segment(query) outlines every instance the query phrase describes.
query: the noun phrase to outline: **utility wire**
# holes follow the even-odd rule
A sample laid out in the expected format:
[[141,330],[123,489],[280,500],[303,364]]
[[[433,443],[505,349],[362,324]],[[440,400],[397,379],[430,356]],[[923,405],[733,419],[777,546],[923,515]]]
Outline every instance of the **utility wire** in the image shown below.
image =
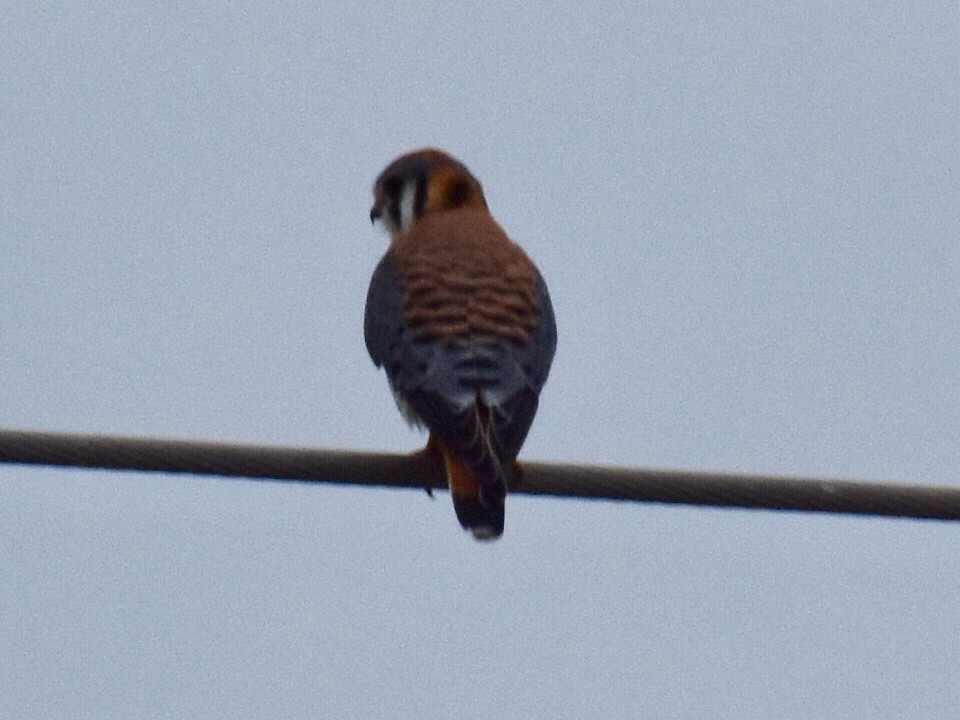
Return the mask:
[[[278,481],[326,482],[433,490],[447,486],[440,460],[424,453],[406,455],[335,451],[193,441],[7,430],[0,430],[0,462],[118,470],[182,473],[262,479]],[[930,486],[648,469],[638,469],[523,462],[521,481],[510,492],[563,497],[839,513],[960,521],[960,487]]]

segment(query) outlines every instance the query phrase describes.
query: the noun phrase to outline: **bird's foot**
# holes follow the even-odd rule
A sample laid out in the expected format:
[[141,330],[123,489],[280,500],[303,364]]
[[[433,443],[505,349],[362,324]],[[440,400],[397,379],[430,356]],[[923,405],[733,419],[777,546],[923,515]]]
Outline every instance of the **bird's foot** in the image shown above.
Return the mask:
[[[424,458],[434,462],[438,460],[442,462],[443,455],[438,442],[431,433],[425,448],[412,454],[414,458]],[[424,490],[432,500],[434,497],[434,491],[435,487],[427,480],[423,485]]]

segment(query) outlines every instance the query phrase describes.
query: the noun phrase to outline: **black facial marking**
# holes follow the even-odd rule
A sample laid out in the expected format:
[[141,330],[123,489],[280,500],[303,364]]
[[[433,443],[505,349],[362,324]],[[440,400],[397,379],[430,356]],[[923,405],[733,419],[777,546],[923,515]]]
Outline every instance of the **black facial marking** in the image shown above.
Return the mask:
[[472,188],[469,182],[465,180],[455,180],[448,189],[448,203],[451,208],[459,207],[468,201],[472,194]]
[[401,210],[399,198],[395,196],[391,196],[388,206],[388,211],[390,218],[392,227],[397,229],[401,228],[402,217],[401,216]]
[[385,193],[392,198],[398,197],[402,189],[403,181],[401,177],[397,175],[393,175],[386,178],[381,182]]
[[422,214],[427,194],[427,184],[425,176],[421,174],[417,176],[415,194],[413,208],[413,214],[415,218],[419,218]]
[[393,227],[400,228],[401,216],[400,199],[403,187],[403,179],[396,175],[392,175],[384,179],[382,182],[383,191],[386,197],[385,208],[387,214]]

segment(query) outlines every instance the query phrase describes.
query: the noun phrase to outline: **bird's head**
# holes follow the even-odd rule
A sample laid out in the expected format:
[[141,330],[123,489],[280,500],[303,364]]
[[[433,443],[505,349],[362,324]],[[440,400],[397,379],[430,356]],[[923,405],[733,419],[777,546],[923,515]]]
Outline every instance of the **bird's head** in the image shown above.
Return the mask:
[[487,208],[481,184],[462,163],[441,151],[428,148],[404,154],[389,164],[378,177],[374,185],[374,203],[370,212],[371,222],[381,221],[393,238],[405,232],[420,218],[428,214],[472,206]]

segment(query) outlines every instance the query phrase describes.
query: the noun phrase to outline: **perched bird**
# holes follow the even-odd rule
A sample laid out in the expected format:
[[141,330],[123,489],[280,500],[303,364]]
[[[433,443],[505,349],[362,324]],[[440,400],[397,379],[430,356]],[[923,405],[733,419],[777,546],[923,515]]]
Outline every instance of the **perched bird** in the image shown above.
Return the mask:
[[371,222],[381,222],[391,236],[390,247],[374,271],[366,301],[364,331],[366,346],[375,364],[384,368],[401,413],[413,424],[426,427],[431,432],[426,451],[441,453],[459,523],[478,539],[495,539],[503,533],[505,494],[518,472],[515,461],[537,411],[539,394],[547,378],[556,347],[556,324],[546,284],[527,255],[508,238],[489,212],[481,185],[463,164],[437,149],[424,149],[401,156],[388,165],[375,181]]

